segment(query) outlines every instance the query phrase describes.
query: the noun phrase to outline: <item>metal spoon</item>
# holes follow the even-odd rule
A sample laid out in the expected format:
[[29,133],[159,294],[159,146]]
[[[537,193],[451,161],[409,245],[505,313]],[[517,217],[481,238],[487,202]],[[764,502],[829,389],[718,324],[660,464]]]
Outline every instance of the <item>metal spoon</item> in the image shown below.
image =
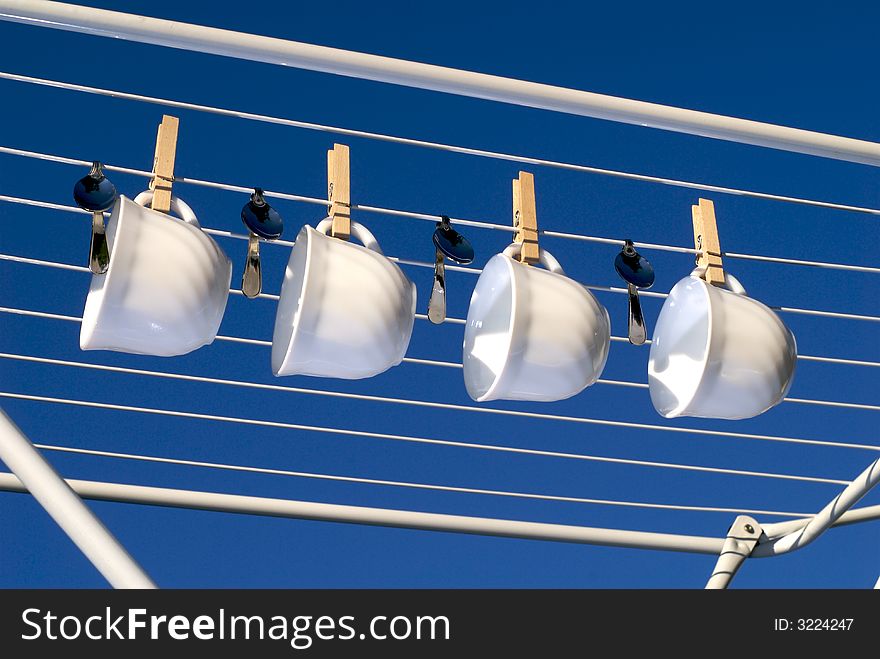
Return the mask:
[[242,293],[249,298],[254,298],[258,296],[262,289],[261,263],[259,249],[260,239],[271,240],[277,239],[283,233],[283,222],[280,214],[265,201],[262,188],[255,188],[249,202],[242,208],[241,215],[242,220],[249,230],[249,234],[247,258],[242,280]]
[[93,161],[90,173],[75,183],[73,193],[74,199],[79,207],[92,212],[92,225],[89,258],[89,266],[92,273],[101,275],[107,271],[109,264],[109,250],[106,239],[103,212],[112,207],[118,195],[115,186],[104,176],[101,162]]
[[655,277],[654,270],[650,262],[639,254],[635,249],[631,240],[626,240],[624,246],[615,259],[615,268],[618,274],[627,284],[629,301],[628,324],[628,337],[631,344],[636,345],[643,345],[647,338],[647,332],[638,294],[638,290],[650,288],[653,284]]
[[432,323],[437,324],[444,322],[446,314],[445,265],[445,257],[459,264],[470,264],[474,258],[474,251],[469,241],[451,227],[450,220],[447,216],[441,216],[441,220],[437,225],[433,237],[433,242],[435,246],[435,260],[434,277],[432,291],[428,306],[428,316]]

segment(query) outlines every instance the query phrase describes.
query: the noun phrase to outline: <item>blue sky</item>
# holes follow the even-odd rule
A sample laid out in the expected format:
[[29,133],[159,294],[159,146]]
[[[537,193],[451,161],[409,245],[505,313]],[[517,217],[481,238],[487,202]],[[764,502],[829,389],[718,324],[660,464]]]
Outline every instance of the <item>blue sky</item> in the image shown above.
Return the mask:
[[[93,5],[503,75],[880,141],[873,35],[878,13],[828,15],[713,12],[586,3],[534,7],[465,3],[435,5],[335,3],[336,12],[314,3],[178,3],[156,0]],[[13,72],[329,124],[605,167],[874,207],[880,206],[876,169],[861,166],[464,98],[119,41],[0,23],[0,69]],[[713,557],[478,537],[99,503],[92,507],[162,587],[699,587],[709,575]],[[838,486],[685,472],[263,428],[4,399],[2,405],[35,442],[332,474],[581,497],[812,512],[834,497]],[[206,385],[1,360],[0,385],[6,391],[597,455],[838,478],[852,478],[874,458],[874,452],[511,418]],[[337,140],[351,145],[353,202],[503,223],[510,219],[510,182],[520,168],[515,164],[181,111],[177,174],[317,197],[324,195],[326,150]],[[536,521],[724,536],[732,514],[658,511],[328,482],[50,453],[49,460],[67,477]],[[0,81],[0,144],[143,169],[150,168],[160,107]],[[691,243],[690,205],[700,196],[695,191],[544,168],[530,168],[536,175],[539,224],[542,228],[679,245]],[[710,193],[716,205],[723,250],[876,266],[877,218]],[[661,420],[644,390],[597,385],[570,400],[548,404],[493,403],[489,406],[580,416],[880,445],[874,413],[785,403],[753,421]],[[0,314],[0,352],[273,383],[268,349],[221,342],[174,360],[79,350],[77,324]],[[0,493],[0,587],[101,587],[106,583],[30,497]],[[880,572],[880,523],[838,528],[802,552],[748,563],[736,578],[737,587],[868,587]],[[768,304],[877,315],[877,276],[743,261],[726,262],[752,295]],[[0,204],[0,252],[84,265],[88,248],[88,220],[71,214]],[[0,305],[80,316],[89,282],[82,273],[0,262]],[[279,384],[469,404],[460,371],[405,364],[373,379],[350,382],[290,376]],[[876,323],[784,314],[804,354],[879,361]],[[878,368],[800,363],[791,396],[877,404]],[[0,155],[0,193],[70,204],[72,186],[84,169]],[[614,247],[548,238],[543,243],[579,282],[615,286]],[[387,254],[429,261],[431,224],[401,218],[355,214],[376,234]],[[181,185],[175,191],[195,209],[204,225],[238,231],[245,195]],[[275,303],[232,296],[221,333],[270,339]],[[462,327],[416,321],[409,356],[460,361]],[[648,349],[614,343],[604,376],[644,382]],[[666,291],[692,268],[688,255],[646,252],[658,271],[654,290]],[[321,220],[321,207],[278,201],[290,240],[303,224]],[[449,272],[449,314],[464,318],[475,276]],[[289,248],[264,248],[264,290],[278,292]],[[507,244],[502,233],[471,229],[478,267]],[[618,336],[625,332],[626,296],[598,292]],[[408,267],[424,314],[431,283],[430,270]],[[240,281],[246,244],[218,238],[236,265],[232,282]],[[119,191],[134,197],[144,179],[113,174]],[[661,302],[643,299],[648,325],[653,328]]]

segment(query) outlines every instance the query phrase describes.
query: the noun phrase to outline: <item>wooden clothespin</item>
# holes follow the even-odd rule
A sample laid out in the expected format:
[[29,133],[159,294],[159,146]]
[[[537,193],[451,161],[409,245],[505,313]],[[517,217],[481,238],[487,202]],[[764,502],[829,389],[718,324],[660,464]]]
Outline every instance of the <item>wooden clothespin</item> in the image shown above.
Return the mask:
[[522,263],[531,264],[539,263],[539,251],[534,180],[532,173],[520,171],[518,179],[513,179],[513,225],[517,230],[514,241],[522,245],[519,259]]
[[692,214],[695,248],[703,252],[697,256],[697,266],[706,268],[702,277],[707,283],[725,285],[725,277],[723,269],[721,251],[716,222],[714,203],[710,200],[699,198],[699,205],[692,205]]
[[328,197],[329,201],[328,214],[332,221],[331,236],[347,241],[350,236],[351,210],[350,193],[350,155],[348,146],[334,143],[334,148],[328,151]]
[[158,128],[156,147],[153,166],[153,176],[149,187],[154,193],[151,205],[152,209],[165,213],[170,212],[171,204],[172,185],[174,178],[174,168],[179,121],[178,117],[163,115],[162,121]]

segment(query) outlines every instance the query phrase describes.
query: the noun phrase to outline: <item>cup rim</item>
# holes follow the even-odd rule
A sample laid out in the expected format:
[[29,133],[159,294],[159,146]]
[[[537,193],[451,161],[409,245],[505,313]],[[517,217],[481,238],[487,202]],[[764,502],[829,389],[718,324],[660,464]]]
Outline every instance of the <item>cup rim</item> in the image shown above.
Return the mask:
[[[700,373],[686,399],[671,410],[662,415],[666,418],[672,418],[680,416],[685,413],[694,401],[705,379],[708,368],[709,358],[714,340],[715,314],[709,289],[711,285],[696,274],[691,273],[677,282],[673,290],[679,285],[690,280],[695,280],[700,286],[700,291],[706,302],[708,319],[705,339],[700,361]],[[713,287],[727,292],[736,295],[731,291],[718,287]]]
[[[111,277],[115,271],[114,264],[120,257],[118,257],[120,235],[126,233],[127,221],[123,221],[125,215],[122,211],[122,206],[133,201],[124,195],[119,195],[118,201],[111,212],[110,222],[116,218],[116,226],[113,236],[113,244],[108,240],[108,246],[110,253],[107,271],[102,274],[92,274],[91,283],[98,281],[99,285],[94,291],[90,286],[86,299],[81,326],[80,339],[81,347],[90,341],[101,320],[105,307],[103,303],[107,290],[111,283]],[[127,245],[127,241],[123,243]]]
[[[313,256],[313,238],[312,233],[327,237],[306,223],[300,231],[292,249],[296,250],[304,238],[306,251],[302,282],[299,292],[298,300],[304,300],[312,279],[311,274],[311,267]],[[273,368],[273,374],[278,375],[282,374],[291,356],[296,340],[301,333],[299,320],[302,313],[302,302],[297,305],[290,323],[291,332],[286,344],[283,355],[277,370]]]
[[503,380],[505,380],[510,370],[511,358],[511,353],[510,349],[517,326],[517,320],[519,307],[518,300],[518,291],[519,285],[513,269],[514,259],[506,254],[500,253],[493,256],[491,260],[501,259],[505,265],[507,274],[510,280],[510,289],[511,303],[508,323],[507,324],[505,358],[501,368],[493,379],[491,384],[483,394],[474,400],[478,402],[484,402],[493,399]]

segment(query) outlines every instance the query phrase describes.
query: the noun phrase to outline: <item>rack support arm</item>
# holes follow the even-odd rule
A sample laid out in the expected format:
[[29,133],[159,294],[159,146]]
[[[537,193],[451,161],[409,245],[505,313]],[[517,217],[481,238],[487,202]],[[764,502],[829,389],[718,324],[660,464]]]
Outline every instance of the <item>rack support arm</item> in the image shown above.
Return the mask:
[[705,587],[707,589],[726,589],[746,558],[750,556],[757,545],[762,533],[762,528],[756,520],[748,516],[738,516],[729,530],[722,549],[712,573]]
[[154,583],[113,535],[84,503],[73,489],[59,475],[8,416],[4,411],[0,410],[0,458],[12,471],[26,488],[114,588],[156,588]]
[[[880,480],[880,457],[873,462],[802,528],[758,544],[753,553],[753,557],[767,557],[787,553],[800,548],[814,541],[872,489]],[[772,526],[765,528],[765,533],[772,536],[774,530]]]
[[315,45],[205,26],[45,0],[0,0],[0,19],[37,26],[145,43],[357,78],[636,125],[871,165],[880,167],[880,144],[872,142],[772,124],[487,74]]

